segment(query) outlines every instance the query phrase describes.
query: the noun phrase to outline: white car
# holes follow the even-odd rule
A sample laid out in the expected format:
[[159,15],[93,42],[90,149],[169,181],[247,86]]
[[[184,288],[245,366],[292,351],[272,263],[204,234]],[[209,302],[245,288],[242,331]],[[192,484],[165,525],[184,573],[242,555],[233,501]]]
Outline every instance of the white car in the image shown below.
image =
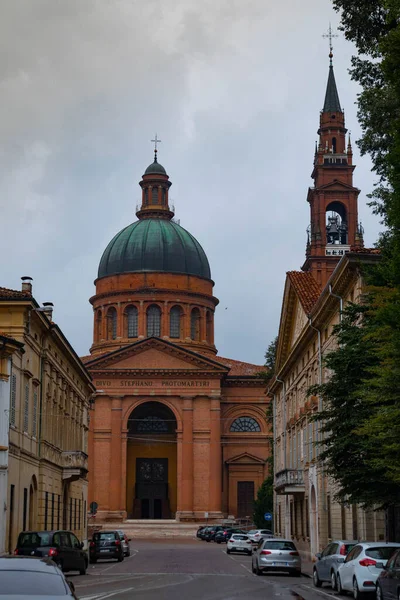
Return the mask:
[[387,561],[396,550],[400,547],[400,543],[368,542],[363,543],[359,543],[350,550],[345,559],[344,563],[339,566],[337,573],[337,586],[339,594],[347,592],[353,592],[354,600],[360,600],[364,593],[368,592],[372,594],[376,594],[376,581]]
[[231,536],[227,542],[227,549],[226,551],[228,555],[232,552],[244,552],[249,555],[253,554],[252,553],[252,544],[250,539],[247,535],[243,534],[238,534],[236,533],[231,535]]
[[259,529],[255,530],[251,530],[247,532],[248,537],[250,538],[253,544],[258,544],[261,538],[272,538],[274,537],[271,530],[267,529]]

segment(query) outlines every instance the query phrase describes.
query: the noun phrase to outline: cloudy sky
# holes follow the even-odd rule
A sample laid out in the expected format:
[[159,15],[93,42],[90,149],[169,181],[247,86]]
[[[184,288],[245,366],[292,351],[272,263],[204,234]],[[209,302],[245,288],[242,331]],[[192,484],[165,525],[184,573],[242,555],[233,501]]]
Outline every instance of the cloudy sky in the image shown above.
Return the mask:
[[[158,157],[173,181],[171,193],[180,223],[199,240],[208,255],[219,303],[216,316],[216,342],[221,356],[262,364],[265,348],[277,333],[285,273],[302,265],[310,213],[306,201],[320,111],[322,107],[328,72],[328,42],[321,35],[339,21],[327,0],[49,0],[2,0],[0,24],[0,179],[2,271],[0,285],[19,289],[21,275],[34,277],[34,295],[39,302],[54,301],[54,317],[79,354],[88,354],[92,336],[92,310],[89,300],[102,251],[117,231],[136,219],[134,209],[140,197],[138,182],[152,158],[152,139],[156,131],[162,140]],[[359,136],[355,103],[358,89],[347,74],[353,47],[341,37],[335,40],[334,65],[341,103],[354,140]],[[361,188],[359,214],[365,228],[365,243],[372,246],[381,227],[365,203],[374,181],[369,160],[355,152],[355,185]]]

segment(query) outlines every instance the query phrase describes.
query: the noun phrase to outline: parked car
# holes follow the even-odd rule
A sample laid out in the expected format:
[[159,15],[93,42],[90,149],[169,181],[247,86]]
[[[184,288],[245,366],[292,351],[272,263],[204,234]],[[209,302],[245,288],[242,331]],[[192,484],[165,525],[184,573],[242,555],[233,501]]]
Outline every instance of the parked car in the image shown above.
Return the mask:
[[214,540],[217,532],[223,530],[224,528],[223,526],[215,525],[217,526],[212,526],[208,528],[208,529],[205,533],[204,539],[208,542],[210,542]]
[[376,591],[376,581],[387,561],[400,546],[399,543],[366,542],[364,543],[358,543],[348,554],[345,559],[344,563],[339,566],[337,573],[337,586],[339,593],[344,593],[352,590],[355,600],[360,600],[364,592],[369,592],[374,594]]
[[35,600],[41,598],[48,600],[63,598],[72,598],[78,600],[74,592],[74,586],[72,582],[67,582],[62,572],[51,559],[21,556],[9,556],[0,558],[0,599],[8,600],[12,598]]
[[321,553],[317,553],[315,557],[319,560],[314,564],[313,571],[313,582],[315,587],[321,587],[323,582],[330,582],[333,590],[337,590],[337,571],[340,564],[344,562],[346,556],[350,551],[358,542],[355,540],[350,541],[346,540],[337,540],[330,543]]
[[117,530],[121,540],[123,551],[125,557],[129,557],[130,555],[130,548],[129,543],[131,540],[131,538],[128,538],[126,534],[123,530]]
[[294,544],[291,540],[287,540],[278,538],[268,539],[261,538],[252,556],[252,572],[260,576],[263,572],[274,571],[285,571],[293,575],[301,576],[301,558]]
[[92,540],[89,545],[90,563],[96,563],[98,559],[108,559],[112,558],[116,559],[121,563],[124,559],[124,554],[122,542],[118,531],[114,530],[105,531],[101,530],[93,534]]
[[197,538],[200,538],[200,532],[206,527],[203,525],[199,527],[198,528],[196,535]]
[[249,531],[248,530],[247,534],[250,538],[253,544],[258,544],[259,541],[261,537],[269,538],[273,538],[274,537],[271,530],[267,529],[254,529]]
[[233,533],[245,534],[244,530],[233,528],[226,528],[219,531],[215,534],[214,541],[219,544],[222,543],[227,543],[227,542]]
[[49,557],[65,572],[78,570],[81,575],[85,575],[88,564],[88,558],[86,553],[83,549],[83,545],[72,532],[63,530],[56,530],[54,531],[24,531],[19,534],[15,550],[13,555],[24,556]]
[[383,569],[378,576],[376,587],[376,594],[377,600],[398,600],[400,597],[400,548],[390,557]]
[[228,555],[232,552],[243,552],[249,555],[253,554],[252,553],[251,539],[245,534],[233,533],[227,542],[227,549],[226,551]]

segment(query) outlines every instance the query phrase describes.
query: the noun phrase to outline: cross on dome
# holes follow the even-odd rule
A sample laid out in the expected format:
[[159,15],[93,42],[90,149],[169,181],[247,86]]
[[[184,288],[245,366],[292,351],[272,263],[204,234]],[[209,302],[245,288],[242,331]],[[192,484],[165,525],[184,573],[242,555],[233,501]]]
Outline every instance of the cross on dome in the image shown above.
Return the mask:
[[161,141],[157,136],[157,132],[155,135],[155,138],[150,141],[155,144],[154,153],[154,162],[157,162],[157,152],[158,152],[157,148],[157,144],[162,142]]

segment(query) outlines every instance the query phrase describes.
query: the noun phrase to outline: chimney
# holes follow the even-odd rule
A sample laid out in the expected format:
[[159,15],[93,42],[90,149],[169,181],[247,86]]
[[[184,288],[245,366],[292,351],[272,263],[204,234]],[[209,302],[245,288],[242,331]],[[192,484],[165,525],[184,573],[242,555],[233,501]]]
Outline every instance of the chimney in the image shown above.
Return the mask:
[[53,310],[54,304],[51,302],[43,302],[43,311],[46,315],[51,322],[52,320]]
[[33,279],[31,277],[27,276],[23,276],[22,278],[21,276],[22,284],[22,291],[27,292],[31,294],[32,292],[32,283]]

